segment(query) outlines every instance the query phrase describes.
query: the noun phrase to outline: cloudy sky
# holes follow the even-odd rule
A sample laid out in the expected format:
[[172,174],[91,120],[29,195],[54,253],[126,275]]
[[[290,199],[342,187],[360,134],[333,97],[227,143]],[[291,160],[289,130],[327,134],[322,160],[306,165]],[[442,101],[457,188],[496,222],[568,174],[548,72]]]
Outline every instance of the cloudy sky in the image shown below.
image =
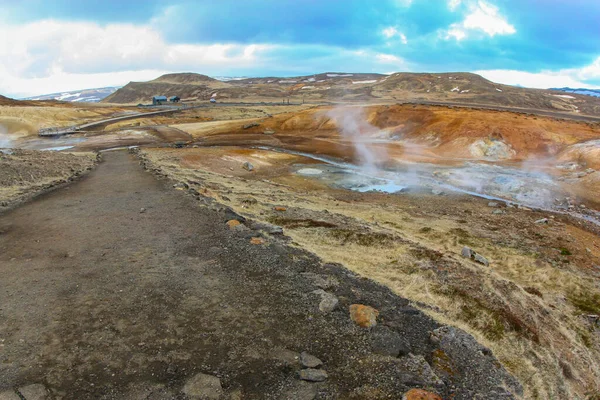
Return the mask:
[[534,87],[600,87],[600,0],[237,0],[173,1],[135,0],[0,0],[0,94],[16,98],[61,91],[117,85],[152,79],[165,72],[196,72],[214,76],[290,76],[330,71],[388,73],[398,71],[426,72],[467,71],[479,73],[496,82]]

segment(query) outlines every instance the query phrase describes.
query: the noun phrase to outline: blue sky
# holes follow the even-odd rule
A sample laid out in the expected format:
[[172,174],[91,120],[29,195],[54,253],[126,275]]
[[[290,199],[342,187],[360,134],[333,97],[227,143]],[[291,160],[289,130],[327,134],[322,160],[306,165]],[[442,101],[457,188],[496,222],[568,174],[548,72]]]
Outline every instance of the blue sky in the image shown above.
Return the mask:
[[330,71],[387,73],[399,71],[428,72],[461,71],[477,72],[496,82],[534,87],[577,86],[600,87],[600,1],[596,0],[328,0],[221,0],[217,1],[91,0],[82,1],[0,0],[0,77],[0,93],[16,97],[68,90],[124,84],[131,80],[144,81],[166,72],[190,71],[215,76],[241,76],[296,75]]

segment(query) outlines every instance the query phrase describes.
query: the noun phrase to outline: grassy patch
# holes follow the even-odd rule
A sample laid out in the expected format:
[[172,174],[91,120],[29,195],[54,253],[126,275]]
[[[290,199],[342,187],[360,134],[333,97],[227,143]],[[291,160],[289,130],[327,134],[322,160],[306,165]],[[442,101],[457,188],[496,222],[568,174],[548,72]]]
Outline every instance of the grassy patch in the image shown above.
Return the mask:
[[348,229],[332,229],[329,234],[335,239],[340,240],[342,244],[353,243],[362,246],[366,246],[370,247],[375,246],[386,246],[390,245],[396,241],[395,237],[389,234],[377,232],[359,232]]
[[577,293],[572,293],[567,296],[569,300],[577,309],[583,313],[600,315],[600,293],[579,292]]
[[316,228],[320,227],[325,228],[333,228],[338,225],[324,221],[309,219],[296,219],[274,216],[275,217],[270,217],[266,220],[269,222],[276,225],[288,228]]

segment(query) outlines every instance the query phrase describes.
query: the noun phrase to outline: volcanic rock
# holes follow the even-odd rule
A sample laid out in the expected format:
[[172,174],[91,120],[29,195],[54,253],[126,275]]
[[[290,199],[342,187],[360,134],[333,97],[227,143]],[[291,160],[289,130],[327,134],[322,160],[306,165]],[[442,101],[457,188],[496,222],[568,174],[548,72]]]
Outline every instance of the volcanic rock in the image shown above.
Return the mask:
[[350,312],[350,316],[353,321],[358,325],[365,328],[373,327],[377,324],[376,320],[379,314],[379,311],[372,307],[360,304],[352,304],[349,308]]
[[325,381],[328,377],[328,376],[327,372],[323,370],[317,369],[307,368],[309,369],[304,369],[299,372],[299,378],[306,381],[313,382],[320,382]]
[[402,400],[442,400],[442,398],[436,394],[430,392],[422,389],[411,389],[403,395]]
[[206,400],[218,399],[223,395],[223,391],[220,380],[219,378],[207,374],[199,373],[187,381],[183,389],[183,393],[191,399]]
[[318,358],[306,352],[302,352],[300,355],[300,361],[303,367],[310,368],[317,368],[323,365],[323,362]]
[[242,166],[242,167],[248,171],[252,171],[254,170],[254,166],[249,162],[244,162]]

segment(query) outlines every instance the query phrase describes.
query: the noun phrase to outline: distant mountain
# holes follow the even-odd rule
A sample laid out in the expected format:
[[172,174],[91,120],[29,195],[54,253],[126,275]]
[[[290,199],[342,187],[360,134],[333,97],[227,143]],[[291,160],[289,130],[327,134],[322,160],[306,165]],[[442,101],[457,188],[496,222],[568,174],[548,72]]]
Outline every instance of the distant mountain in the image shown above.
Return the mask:
[[48,94],[26,98],[22,100],[54,100],[70,102],[93,102],[91,103],[99,102],[119,89],[121,87],[105,87],[101,88],[89,89],[65,92]]
[[459,72],[445,73],[394,73],[389,75],[370,73],[327,72],[311,75],[292,77],[252,77],[229,79],[215,79],[202,74],[188,73],[167,74],[149,82],[131,82],[103,100],[104,103],[130,104],[149,103],[154,95],[177,96],[186,102],[205,102],[214,97],[218,102],[281,102],[288,98],[292,102],[334,103],[339,102],[365,104],[383,102],[440,102],[454,104],[482,105],[579,113],[586,115],[600,115],[600,102],[589,96],[552,90],[523,88],[495,83],[476,74]]
[[584,95],[596,97],[600,97],[600,89],[595,89],[577,88],[579,89],[564,87],[562,88],[554,88],[550,90],[562,91],[568,93],[572,93]]

